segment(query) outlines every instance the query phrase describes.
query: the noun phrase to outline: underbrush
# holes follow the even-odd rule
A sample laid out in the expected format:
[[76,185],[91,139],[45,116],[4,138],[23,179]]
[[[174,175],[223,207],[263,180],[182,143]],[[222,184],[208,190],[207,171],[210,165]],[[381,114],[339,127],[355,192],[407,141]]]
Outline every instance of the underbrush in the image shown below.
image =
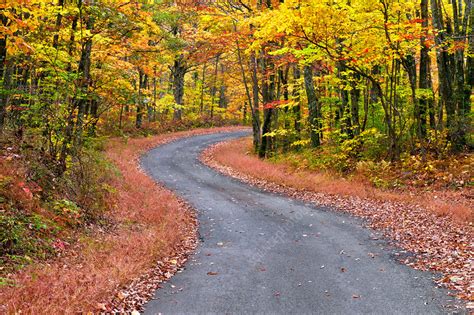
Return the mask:
[[253,153],[252,139],[247,138],[220,143],[203,152],[201,161],[222,173],[264,190],[286,195],[306,202],[313,202],[321,206],[325,206],[334,211],[342,211],[364,219],[370,228],[382,231],[387,240],[392,240],[391,244],[403,249],[404,255],[400,257],[398,252],[394,257],[400,262],[416,269],[429,270],[443,275],[435,282],[456,291],[457,297],[471,301],[473,277],[472,270],[473,253],[472,249],[474,209],[472,201],[472,190],[468,187],[430,191],[413,186],[403,190],[383,189],[375,187],[366,180],[362,181],[356,177],[341,176],[335,172],[311,170],[299,163],[289,163],[275,158],[271,161],[259,158]]
[[271,160],[275,162],[284,162],[296,169],[318,171],[324,171],[334,175],[366,181],[375,187],[388,189],[423,188],[427,190],[456,189],[473,186],[474,155],[467,153],[459,153],[455,154],[450,151],[450,146],[448,142],[433,139],[424,144],[416,143],[411,151],[407,147],[397,161],[388,160],[386,137],[373,129],[369,129],[357,136],[350,139],[336,132],[319,148],[315,149],[300,146],[293,150],[274,154]]
[[[0,284],[8,284],[8,275],[32,263],[61,255],[80,237],[89,233],[94,229],[116,224],[109,213],[114,205],[116,186],[111,185],[116,181],[118,171],[104,155],[106,137],[87,137],[83,147],[73,158],[68,160],[66,172],[58,176],[56,160],[51,158],[46,151],[41,149],[42,145],[39,136],[33,133],[26,135],[19,139],[13,134],[4,133],[0,145],[0,250]],[[233,119],[208,118],[201,121],[193,120],[184,120],[179,122],[147,123],[140,130],[130,126],[120,132],[126,146],[127,139],[138,138],[184,130],[194,129],[204,126],[221,126],[236,123]],[[102,126],[102,132],[107,132],[106,126]]]
[[[26,138],[19,141],[15,138],[6,136],[1,144],[0,167],[0,258],[0,278],[6,279],[9,274],[18,270],[31,263],[60,255],[75,241],[75,235],[79,232],[84,232],[89,226],[106,224],[105,214],[109,208],[109,196],[113,191],[107,183],[111,179],[112,168],[99,151],[100,143],[89,143],[74,161],[69,161],[68,170],[59,177],[54,171],[54,164],[48,156],[33,145],[34,139]],[[7,280],[3,280],[4,284],[8,284]]]
[[272,157],[270,161],[286,163],[295,169],[327,172],[334,175],[365,180],[375,187],[390,189],[408,189],[412,187],[422,188],[428,190],[472,188],[473,184],[474,155],[470,154],[451,155],[441,159],[434,156],[403,155],[399,161],[393,162],[382,160],[367,160],[348,157],[330,149],[324,149],[303,149],[293,152],[281,153]]
[[[73,186],[64,188],[69,202],[59,202],[58,207],[63,212],[65,206],[70,210],[66,212],[74,218],[77,211],[84,214],[79,224],[66,230],[78,232],[72,238],[77,241],[62,251],[54,250],[62,256],[43,262],[32,263],[3,280],[5,285],[0,288],[0,313],[54,314],[73,313],[108,312],[113,313],[109,306],[114,296],[124,296],[119,293],[136,279],[160,266],[160,262],[169,262],[171,258],[190,250],[195,238],[195,219],[187,207],[169,191],[159,186],[139,169],[138,161],[141,154],[154,147],[180,137],[230,130],[236,128],[217,128],[188,131],[151,137],[121,138],[110,139],[107,143],[104,154],[113,167],[103,160],[96,161],[93,154],[86,159],[96,166],[89,168],[79,169],[68,175]],[[80,189],[75,185],[77,176],[85,176],[76,182],[86,185],[89,172],[97,179],[101,198],[88,199],[86,194],[94,194],[93,187],[89,186]],[[98,206],[105,201],[108,207],[103,211],[96,211]],[[83,212],[84,203],[83,198],[87,199],[90,211]],[[104,176],[102,162],[109,170]],[[92,217],[100,224],[90,225]],[[65,225],[61,225],[63,229],[58,235],[64,235]],[[168,275],[169,270],[160,270],[164,275]],[[55,240],[60,237],[50,235],[51,240]],[[138,304],[127,312],[138,309]],[[35,192],[33,200],[40,199]],[[69,201],[73,202],[78,208],[70,205]]]
[[[474,218],[474,212],[472,204],[472,156],[468,155],[444,160],[440,160],[441,166],[436,166],[438,171],[434,173],[428,172],[424,164],[416,163],[411,160],[401,169],[398,163],[367,161],[362,162],[355,160],[348,162],[353,163],[352,169],[338,169],[336,157],[330,155],[331,153],[322,149],[317,150],[307,149],[279,154],[274,156],[269,160],[261,160],[254,154],[251,139],[240,139],[222,144],[215,150],[213,158],[220,164],[231,168],[255,178],[305,191],[317,192],[332,195],[404,202],[420,205],[438,215],[449,216],[460,222],[472,222]],[[413,179],[417,176],[431,176],[433,181],[422,182],[418,185]],[[406,173],[409,166],[412,173]],[[445,173],[454,175],[441,176]],[[436,163],[432,160],[429,165]],[[396,174],[403,174],[405,177]]]

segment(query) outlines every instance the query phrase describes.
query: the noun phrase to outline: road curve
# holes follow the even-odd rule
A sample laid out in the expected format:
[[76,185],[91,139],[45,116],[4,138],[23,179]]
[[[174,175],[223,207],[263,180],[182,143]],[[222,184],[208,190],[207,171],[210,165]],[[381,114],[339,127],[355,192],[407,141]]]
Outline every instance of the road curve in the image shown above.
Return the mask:
[[141,159],[142,165],[149,175],[175,192],[189,202],[198,212],[201,241],[196,252],[187,263],[184,271],[176,275],[155,294],[155,298],[145,306],[145,314],[230,314],[241,313],[304,314],[308,313],[335,314],[371,313],[376,314],[420,314],[447,313],[443,306],[450,302],[444,290],[436,288],[431,279],[432,274],[416,271],[396,262],[392,252],[384,241],[376,240],[374,232],[362,227],[362,221],[352,217],[260,190],[219,174],[199,162],[198,157],[202,150],[214,143],[247,135],[246,131],[190,137],[167,144],[150,151]]

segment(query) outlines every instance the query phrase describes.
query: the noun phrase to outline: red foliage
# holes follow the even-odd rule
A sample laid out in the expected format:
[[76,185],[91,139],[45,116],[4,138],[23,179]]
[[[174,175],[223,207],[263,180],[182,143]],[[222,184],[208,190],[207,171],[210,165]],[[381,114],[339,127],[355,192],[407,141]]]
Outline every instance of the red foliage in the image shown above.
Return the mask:
[[281,100],[277,100],[275,101],[271,101],[273,102],[266,103],[263,105],[264,109],[271,109],[276,108],[282,105],[290,103],[288,102],[290,101]]

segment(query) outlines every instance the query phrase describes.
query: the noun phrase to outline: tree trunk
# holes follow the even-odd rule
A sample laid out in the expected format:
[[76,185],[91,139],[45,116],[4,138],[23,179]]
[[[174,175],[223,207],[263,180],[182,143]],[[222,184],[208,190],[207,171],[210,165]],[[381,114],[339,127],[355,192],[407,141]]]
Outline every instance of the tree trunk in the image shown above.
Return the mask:
[[296,132],[297,136],[298,140],[299,139],[301,132],[301,99],[299,81],[301,77],[301,73],[300,69],[298,65],[293,66],[293,76],[294,80],[293,91],[293,98],[296,104],[293,108],[294,120],[294,128]]
[[472,0],[466,2],[466,13],[465,17],[466,21],[470,21],[467,24],[465,35],[469,35],[468,40],[468,50],[466,64],[466,86],[464,92],[464,107],[463,112],[464,120],[464,124],[467,132],[469,132],[469,128],[471,128],[472,121],[471,116],[471,96],[474,91],[474,4]]
[[[427,47],[426,40],[427,29],[429,25],[428,0],[421,0],[421,15],[423,31],[423,35],[421,38],[420,61],[419,74],[419,88],[423,90],[432,90],[431,69],[431,60],[429,54],[429,48]],[[425,139],[427,131],[426,122],[426,113],[429,109],[430,125],[433,129],[435,124],[434,117],[434,106],[432,97],[428,97],[427,93],[423,93],[422,97],[418,97],[418,112],[415,112],[415,115],[418,120],[417,127],[417,134],[420,139]]]
[[[344,88],[339,88],[340,100],[340,105],[337,113],[336,114],[336,122],[339,120],[341,133],[348,134],[349,138],[353,138],[352,122],[351,113],[351,109],[349,103],[349,92]],[[347,69],[344,61],[340,61],[337,63],[338,77],[345,83],[347,83],[347,78],[344,73]]]
[[205,79],[206,69],[207,63],[204,63],[202,71],[201,89],[200,104],[200,114],[202,115],[204,108],[204,101],[205,83]]
[[272,102],[275,98],[275,76],[273,72],[273,65],[263,56],[261,62],[262,64],[262,73],[267,73],[267,71],[270,71],[269,80],[263,75],[262,84],[262,95],[264,107],[263,112],[263,116],[262,135],[261,142],[258,153],[259,157],[262,158],[267,157],[272,148],[272,137],[266,135],[272,131],[272,125],[273,115],[275,111]]
[[[3,128],[5,123],[7,106],[7,102],[8,94],[7,92],[9,88],[9,82],[11,79],[11,75],[8,75],[6,71],[7,67],[7,51],[6,46],[8,37],[5,34],[0,40],[0,80],[3,80],[3,90],[0,95],[0,133]],[[2,26],[6,26],[8,20],[6,16],[0,11],[0,18]]]
[[[468,1],[469,5],[469,11],[468,11],[466,7],[466,13],[469,12],[469,30],[468,51],[467,63],[466,72],[466,82],[468,86],[466,90],[466,98],[469,100],[474,89],[474,10],[473,6],[472,1]],[[470,106],[467,106],[466,111],[468,116],[470,110]]]
[[364,116],[362,125],[361,130],[361,132],[364,132],[366,129],[368,118],[369,109],[370,95],[370,90],[369,85],[368,87],[369,82],[367,82],[367,85],[364,91],[364,101],[363,99],[364,105]]
[[258,63],[256,55],[253,53],[250,60],[252,71],[252,95],[253,99],[252,114],[253,139],[254,150],[257,152],[261,144],[261,134],[259,102],[259,92],[260,90],[258,82]]
[[[413,115],[414,117],[416,133],[419,138],[422,139],[425,137],[426,131],[426,118],[421,118],[426,115],[426,109],[422,110],[420,107],[419,101],[416,95],[417,82],[416,63],[415,58],[412,54],[408,54],[401,59],[402,64],[404,68],[408,75],[409,84],[411,93],[411,102],[413,103],[414,109]],[[421,130],[422,120],[424,120],[425,131],[423,133]],[[396,97],[396,88],[394,94]]]
[[[290,67],[286,65],[284,70],[282,69],[281,68],[278,72],[279,76],[279,81],[281,84],[283,92],[283,99],[287,104],[289,100],[288,78],[289,71]],[[291,126],[290,125],[290,121],[288,117],[288,108],[286,105],[284,108],[285,115],[284,120],[284,126],[285,130],[290,130]],[[286,135],[283,140],[283,145],[282,149],[287,152],[290,146],[290,138]],[[278,95],[276,99],[279,99]]]
[[319,105],[314,86],[313,78],[313,74],[311,66],[304,66],[304,71],[303,71],[305,87],[306,92],[308,101],[309,122],[311,145],[314,148],[320,146],[320,139],[319,116]]
[[154,70],[153,83],[153,105],[148,105],[148,122],[151,122],[156,121],[156,112],[157,92],[157,84],[156,73],[156,69]]
[[225,68],[224,64],[221,64],[221,80],[219,98],[219,108],[223,108],[223,109],[227,108],[228,102],[226,95],[225,75]]
[[138,71],[139,75],[137,89],[136,111],[136,128],[140,129],[142,127],[143,119],[143,102],[142,91],[145,79],[143,78],[145,77],[143,72],[140,68]]
[[[90,71],[91,65],[92,39],[93,38],[89,37],[82,44],[81,54],[80,61],[78,67],[78,71],[80,74],[80,78],[79,85],[81,93],[77,100],[77,105],[78,111],[76,123],[76,146],[80,146],[82,143],[84,120],[86,112],[88,89],[91,83]],[[89,14],[86,19],[86,30],[93,30],[93,19]],[[82,1],[79,2],[79,8],[82,15],[82,5]]]
[[216,54],[216,59],[214,73],[214,78],[213,85],[211,93],[212,94],[211,103],[211,107],[210,114],[211,120],[213,117],[214,108],[216,93],[217,95],[217,90],[218,72],[218,66],[219,62],[220,54]]
[[[59,33],[61,28],[62,20],[62,14],[60,13],[57,14],[56,23],[56,28],[55,30],[56,32],[53,37],[53,47],[57,49],[59,45]],[[58,8],[59,6],[61,10],[62,9],[64,5],[64,0],[58,0]]]
[[183,60],[183,56],[178,56],[175,60],[172,68],[173,88],[173,92],[175,103],[178,107],[174,109],[173,117],[174,120],[182,120],[182,111],[183,111],[182,107],[184,104],[183,96],[184,98],[184,79],[187,69],[185,65]]
[[350,111],[351,119],[351,123],[353,130],[354,134],[357,135],[360,133],[359,111],[360,90],[357,87],[357,85],[354,81],[352,84],[352,88],[350,93],[351,97],[351,113]]
[[0,129],[1,131],[4,127],[5,123],[7,114],[7,107],[9,102],[10,96],[10,90],[12,86],[12,80],[13,72],[14,68],[12,62],[7,61],[6,63],[4,72],[3,77],[3,90],[1,95],[0,96]]
[[[456,99],[455,97],[452,83],[455,79],[453,65],[452,67],[453,61],[447,50],[443,48],[438,48],[437,51],[438,78],[439,82],[439,90],[441,102],[445,106],[447,118],[446,121],[446,126],[448,130],[448,139],[456,145],[458,136],[457,134],[456,111]],[[433,19],[433,25],[438,34],[435,37],[435,42],[438,47],[443,47],[445,39],[445,34],[449,32],[445,29],[443,20],[441,4],[439,0],[431,0],[431,8]]]

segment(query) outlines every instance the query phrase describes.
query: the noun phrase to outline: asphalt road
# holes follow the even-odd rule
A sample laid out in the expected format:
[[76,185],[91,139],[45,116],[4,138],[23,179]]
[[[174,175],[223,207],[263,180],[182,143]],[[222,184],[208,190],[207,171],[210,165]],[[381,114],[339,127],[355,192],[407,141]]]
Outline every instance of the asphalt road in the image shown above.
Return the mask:
[[249,134],[245,132],[222,133],[186,138],[154,149],[142,158],[142,166],[157,181],[172,189],[197,209],[200,225],[201,242],[194,256],[187,262],[185,270],[177,274],[156,293],[155,298],[146,305],[145,314],[233,314],[237,313],[298,314],[314,313],[321,314],[418,314],[447,313],[443,306],[450,302],[444,290],[436,288],[431,279],[433,274],[417,271],[396,262],[392,249],[382,240],[375,240],[374,232],[363,227],[363,222],[352,217],[257,189],[221,175],[200,163],[197,158],[202,150],[214,143]]

